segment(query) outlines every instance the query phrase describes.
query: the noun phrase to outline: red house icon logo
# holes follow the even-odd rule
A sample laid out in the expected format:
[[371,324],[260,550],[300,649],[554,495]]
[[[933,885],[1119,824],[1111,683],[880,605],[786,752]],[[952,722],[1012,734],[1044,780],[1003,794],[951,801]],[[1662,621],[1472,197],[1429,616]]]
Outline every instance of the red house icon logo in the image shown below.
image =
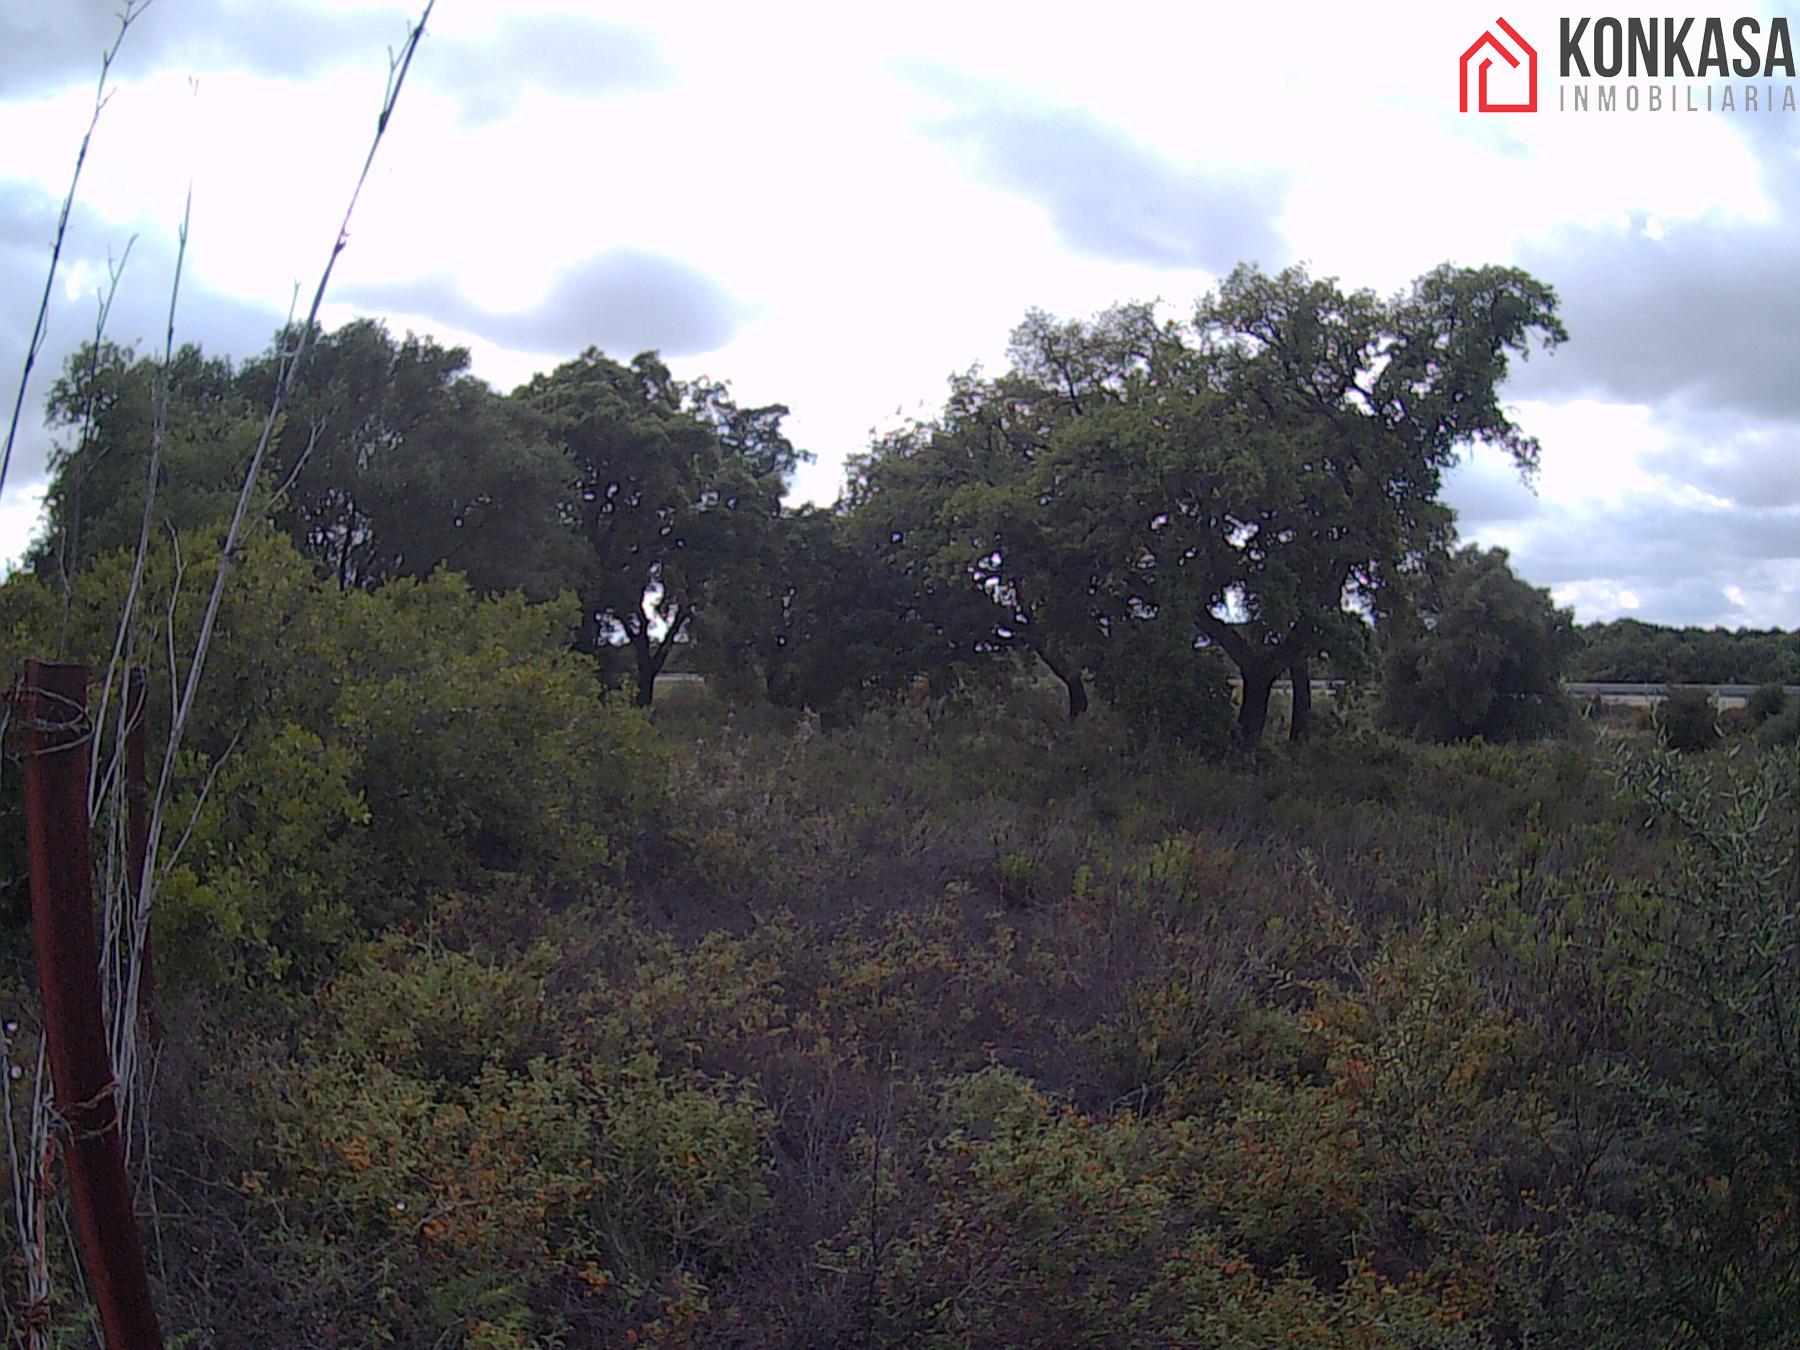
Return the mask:
[[[1503,18],[1497,18],[1495,23],[1505,38],[1497,36],[1493,30],[1486,31],[1462,54],[1459,65],[1460,85],[1460,111],[1467,113],[1470,109],[1471,68],[1476,71],[1477,107],[1478,112],[1534,112],[1538,109],[1537,51]],[[1525,63],[1528,98],[1523,102],[1506,103],[1489,100],[1489,73],[1496,56],[1515,70]]]

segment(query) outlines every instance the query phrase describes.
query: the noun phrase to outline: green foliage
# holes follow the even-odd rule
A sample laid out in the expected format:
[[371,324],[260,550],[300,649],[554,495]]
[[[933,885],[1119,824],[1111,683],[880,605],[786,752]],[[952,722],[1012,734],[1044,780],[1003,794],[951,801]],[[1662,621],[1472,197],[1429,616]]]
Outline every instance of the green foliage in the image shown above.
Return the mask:
[[1627,995],[1659,1029],[1656,1055],[1613,1064],[1609,1082],[1626,1103],[1646,1151],[1638,1156],[1645,1219],[1619,1230],[1635,1261],[1605,1292],[1618,1303],[1617,1315],[1647,1341],[1678,1336],[1694,1344],[1777,1344],[1790,1337],[1800,1278],[1800,1052],[1792,1036],[1800,1011],[1800,944],[1793,927],[1794,804],[1800,784],[1800,762],[1790,749],[1718,776],[1704,763],[1664,751],[1622,761],[1615,770],[1629,790],[1677,834],[1678,867],[1668,883],[1641,896],[1615,934],[1615,959],[1627,982]]
[[1695,688],[1676,688],[1669,691],[1666,698],[1656,707],[1654,715],[1658,739],[1670,749],[1683,752],[1701,751],[1711,747],[1719,739],[1718,710],[1715,700],[1706,690]]
[[590,1055],[546,998],[547,949],[514,966],[413,941],[389,939],[344,974],[294,1053],[238,1036],[226,1060],[254,1089],[228,1111],[243,1131],[217,1180],[239,1208],[243,1257],[269,1271],[303,1271],[317,1310],[310,1334],[336,1343],[603,1344],[676,1333],[703,1309],[708,1275],[748,1255],[747,1241],[768,1207],[767,1112],[748,1089],[666,1068],[647,1047],[612,1043]]
[[[265,465],[264,498],[258,504],[324,576],[344,588],[368,588],[398,577],[422,577],[443,568],[462,572],[483,594],[524,587],[539,599],[556,594],[576,559],[561,507],[572,472],[560,451],[530,436],[517,410],[468,374],[469,353],[410,335],[396,343],[378,322],[359,320],[316,336],[299,371]],[[108,343],[74,352],[48,402],[52,422],[65,428],[70,441],[55,458],[47,528],[30,561],[44,575],[67,575],[137,542],[140,532],[155,410],[162,374],[159,363]],[[168,371],[168,413],[153,523],[157,535],[220,527],[237,500],[243,473],[270,406],[277,368],[298,334],[282,331],[268,354],[234,372],[230,362],[184,346]]]
[[717,384],[683,385],[653,353],[642,353],[625,367],[592,347],[582,356],[530,381],[513,395],[541,436],[559,449],[573,467],[574,488],[566,509],[582,549],[569,578],[582,599],[581,644],[590,653],[621,639],[635,658],[638,704],[651,705],[655,680],[673,647],[737,569],[761,564],[787,478],[800,456],[779,431],[786,408],[739,409]]
[[1788,697],[1784,687],[1779,681],[1759,686],[1749,697],[1744,707],[1753,725],[1758,726],[1780,716],[1787,709]]
[[1424,740],[1451,741],[1481,737],[1492,742],[1538,738],[1567,730],[1573,713],[1559,686],[1560,668],[1571,644],[1571,615],[1555,608],[1547,591],[1524,584],[1512,573],[1504,549],[1484,550],[1471,546],[1443,560],[1422,585],[1415,612],[1401,612],[1389,618],[1382,690],[1381,720],[1389,729]]
[[989,601],[995,641],[1032,651],[1069,689],[1071,716],[1086,707],[1081,672],[1099,668],[1110,635],[1131,631],[1128,620],[1161,614],[1194,626],[1237,666],[1245,682],[1239,734],[1252,747],[1263,734],[1270,682],[1344,632],[1340,618],[1347,598],[1374,601],[1388,572],[1448,537],[1449,513],[1436,499],[1441,474],[1464,444],[1491,443],[1528,470],[1537,448],[1508,418],[1495,392],[1511,357],[1563,339],[1553,291],[1517,270],[1439,268],[1390,301],[1291,269],[1273,277],[1241,266],[1186,324],[1162,324],[1148,305],[1120,306],[1083,325],[1032,313],[1014,334],[1011,372],[993,381],[959,376],[941,417],[884,439],[858,465],[853,510],[896,563],[943,586],[961,585]]
[[675,774],[663,832],[639,847],[628,898],[556,913],[555,882],[520,872],[492,882],[499,895],[442,897],[435,922],[361,944],[320,984],[231,1005],[248,1024],[204,1011],[205,1067],[169,1066],[160,1132],[163,1174],[217,1179],[189,1209],[163,1209],[166,1241],[180,1243],[171,1303],[241,1344],[264,1338],[267,1291],[343,1342],[969,1344],[1424,1345],[1769,1343],[1795,1293],[1790,1090],[1782,1038],[1800,991],[1786,914],[1795,765],[1746,745],[1733,765],[1656,753],[1627,770],[1632,802],[1615,801],[1584,745],[1424,747],[1373,735],[1336,738],[1243,772],[1133,733],[1103,707],[1072,734],[1041,700],[967,710],[890,709],[803,736],[755,718],[698,727],[705,705],[659,724]]
[[[138,542],[142,524],[150,450],[161,376],[160,364],[113,343],[87,344],[72,353],[47,399],[47,421],[65,437],[52,457],[44,530],[26,559],[30,569],[47,578],[65,577]],[[240,397],[229,361],[205,358],[197,345],[180,347],[167,373],[168,406],[157,496],[156,529],[192,530],[224,520],[236,500],[243,473],[261,428],[261,417]]]
[[1800,638],[1793,632],[1780,630],[1672,628],[1627,618],[1579,626],[1577,633],[1581,645],[1571,659],[1569,677],[1576,680],[1642,683],[1749,684],[1800,682]]
[[778,707],[817,712],[829,726],[852,720],[872,707],[921,690],[940,697],[976,678],[980,629],[969,620],[970,598],[943,596],[912,586],[903,571],[889,565],[851,535],[844,516],[807,507],[774,521],[771,556],[760,561],[742,559],[720,586],[719,604],[696,620],[694,631],[708,678],[727,688],[760,685],[760,692]]
[[360,766],[355,750],[338,742],[327,747],[316,733],[290,723],[258,727],[211,767],[199,755],[187,755],[172,815],[187,836],[160,887],[157,906],[158,944],[166,971],[211,983],[236,975],[278,981],[290,975],[317,975],[366,924],[345,882],[368,857],[371,814],[356,784]]
[[655,796],[646,728],[637,716],[600,704],[591,668],[565,645],[578,620],[569,599],[538,607],[515,594],[481,604],[454,575],[422,583],[402,582],[350,600],[340,618],[346,651],[357,664],[336,703],[338,733],[362,755],[364,795],[380,826],[386,871],[370,880],[408,889],[464,883],[475,869],[520,874],[557,887],[595,887],[638,811]]
[[[889,435],[852,463],[850,533],[855,541],[905,578],[913,594],[942,598],[964,632],[963,650],[1013,648],[1031,655],[1067,686],[1070,717],[1078,716],[1088,706],[1083,673],[1093,662],[1101,618],[1113,607],[1093,583],[1091,562],[1059,532],[1033,459],[1043,425],[1059,426],[1081,405],[1078,394],[1051,393],[1022,374],[987,383],[970,374],[956,378],[942,418]],[[1097,366],[1079,376],[1097,387],[1109,377]]]
[[[1147,1157],[1141,1129],[1127,1117],[1110,1126],[1093,1124],[1070,1109],[1059,1113],[1027,1080],[998,1067],[944,1085],[921,1180],[937,1203],[914,1227],[889,1240],[876,1276],[874,1321],[881,1343],[974,1344],[1089,1340],[1124,1321],[1143,1275],[1132,1268],[1165,1237],[1166,1199],[1154,1184],[1138,1179]],[[854,1263],[863,1244],[854,1242],[844,1256]]]
[[932,1108],[926,1148],[917,1178],[932,1204],[875,1248],[882,1211],[874,1205],[836,1259],[871,1270],[865,1336],[878,1344],[970,1345],[1107,1343],[1124,1328],[1144,1343],[1208,1346],[1279,1345],[1304,1340],[1328,1345],[1455,1346],[1479,1344],[1457,1310],[1427,1284],[1401,1290],[1360,1265],[1328,1291],[1291,1264],[1270,1268],[1245,1255],[1203,1221],[1183,1132],[1125,1112],[1103,1120],[1051,1099],[1011,1070],[993,1068],[947,1082]]
[[[597,893],[659,797],[648,727],[639,714],[602,703],[590,661],[568,649],[577,611],[568,598],[538,606],[515,594],[484,601],[453,573],[347,593],[321,580],[286,540],[269,531],[247,542],[227,595],[195,724],[175,773],[167,839],[183,842],[164,883],[165,954],[172,966],[209,979],[240,975],[264,980],[316,974],[336,960],[351,937],[431,912],[446,891],[487,891],[524,882],[563,897]],[[191,651],[206,594],[192,577],[209,575],[217,545],[189,535],[180,553],[159,545],[146,572],[143,649]],[[119,554],[77,573],[68,603],[66,653],[97,672],[105,668],[130,560]],[[44,581],[17,575],[0,587],[0,611],[8,617],[0,656],[17,669],[27,654],[58,650],[63,608]],[[167,660],[150,663],[154,747],[171,697]]]
[[1791,700],[1780,714],[1771,718],[1759,728],[1759,738],[1764,744],[1773,748],[1800,745],[1800,700]]
[[1030,901],[1040,886],[1040,864],[1032,851],[1020,849],[1004,853],[995,864],[995,876],[1000,899],[1010,907],[1019,907]]
[[432,940],[390,934],[370,944],[357,963],[334,980],[321,999],[321,1019],[308,1031],[317,1042],[358,1060],[406,1066],[412,1076],[467,1087],[491,1067],[520,1073],[533,1058],[554,1050],[555,1021],[545,1003],[545,979],[554,962],[554,950],[542,944],[503,961],[477,952],[459,951]]
[[[324,576],[344,587],[369,588],[399,577],[421,578],[441,569],[458,571],[483,594],[523,587],[538,599],[555,595],[576,557],[561,508],[572,467],[559,449],[532,435],[517,410],[468,373],[470,352],[410,334],[397,343],[376,321],[358,320],[314,338],[299,368],[279,433],[271,449],[270,482],[286,488],[273,503],[273,518]],[[260,412],[268,407],[282,351],[293,347],[298,334],[283,331],[268,354],[244,367],[237,382],[248,404]]]
[[[1792,926],[1798,707],[1775,712],[1727,758],[1649,748],[1598,773],[1591,743],[1489,745],[1542,728],[1567,622],[1496,553],[1465,552],[1421,588],[1426,623],[1403,634],[1405,565],[1448,538],[1437,476],[1471,438],[1533,460],[1493,393],[1511,356],[1560,337],[1551,293],[1519,272],[1440,269],[1389,301],[1304,276],[1240,271],[1184,326],[1129,306],[1082,325],[1029,316],[1001,379],[960,378],[942,417],[878,445],[840,512],[778,509],[794,456],[779,407],[739,409],[721,387],[590,352],[504,401],[465,378],[462,354],[355,324],[324,342],[278,450],[297,495],[243,545],[176,784],[157,918],[167,1024],[144,1116],[160,1295],[175,1335],[246,1346],[304,1334],[334,1344],[1482,1346],[1784,1343],[1800,1300],[1799,952]],[[74,429],[38,574],[0,584],[0,661],[57,651],[100,667],[109,652],[130,560],[97,545],[128,540],[154,370],[104,349],[61,392]],[[132,659],[150,659],[156,716],[195,631],[218,544],[209,534],[265,363],[239,375],[189,353],[175,371],[168,511],[193,528],[151,552]],[[1221,762],[1230,660],[1260,699],[1276,674],[1367,666],[1370,629],[1344,600],[1372,605],[1392,631],[1388,698],[1415,700],[1403,729],[1465,743],[1421,746],[1365,729],[1234,767]],[[702,697],[650,717],[606,701],[598,662],[621,635],[644,680],[685,633],[715,682],[730,673],[800,719]],[[1016,666],[1029,657],[1096,706],[1074,729]],[[534,551],[541,507],[571,525],[579,556]],[[18,821],[17,773],[0,776],[0,821]],[[546,492],[555,464],[575,464],[576,497]],[[61,1299],[57,1331],[86,1334],[75,1298]],[[296,458],[301,424],[320,427],[316,465]]]
[[1095,676],[1096,687],[1109,703],[1143,732],[1154,732],[1209,751],[1219,752],[1229,743],[1232,705],[1227,662],[1215,648],[1196,648],[1194,631],[1188,623],[1173,615],[1153,621],[1128,620],[1110,637]]

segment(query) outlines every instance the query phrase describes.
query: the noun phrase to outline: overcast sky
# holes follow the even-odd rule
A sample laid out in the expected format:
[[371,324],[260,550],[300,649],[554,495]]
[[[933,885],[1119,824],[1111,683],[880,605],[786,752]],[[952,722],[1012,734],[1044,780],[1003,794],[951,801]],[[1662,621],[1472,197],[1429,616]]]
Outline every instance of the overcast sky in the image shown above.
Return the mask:
[[[1589,620],[1629,613],[1658,622],[1800,627],[1800,112],[1558,112],[1558,19],[1603,11],[1535,4],[1205,6],[1201,4],[586,5],[440,0],[337,273],[326,323],[367,314],[471,348],[476,372],[503,390],[596,344],[617,358],[658,347],[678,373],[727,379],[740,401],[789,403],[793,438],[815,454],[798,495],[826,502],[871,431],[938,407],[951,371],[1000,363],[1009,331],[1032,305],[1072,317],[1139,297],[1186,309],[1239,260],[1306,266],[1388,292],[1440,262],[1521,264],[1559,289],[1571,343],[1514,371],[1508,398],[1543,447],[1543,472],[1529,489],[1497,458],[1465,462],[1448,485],[1466,537],[1511,548],[1517,569]],[[150,349],[161,331],[184,192],[194,184],[194,220],[178,332],[214,353],[256,354],[324,261],[411,10],[363,0],[154,0],[127,38],[81,186],[43,360],[27,394],[34,410],[65,354],[92,330],[96,285],[135,234],[110,333]],[[61,202],[115,21],[116,0],[7,1],[0,14],[0,386],[9,409]],[[1541,53],[1539,113],[1459,114],[1456,60],[1501,12]],[[0,498],[0,556],[16,555],[34,526],[49,439],[33,424]],[[1790,16],[1793,7],[1674,7],[1658,14]]]

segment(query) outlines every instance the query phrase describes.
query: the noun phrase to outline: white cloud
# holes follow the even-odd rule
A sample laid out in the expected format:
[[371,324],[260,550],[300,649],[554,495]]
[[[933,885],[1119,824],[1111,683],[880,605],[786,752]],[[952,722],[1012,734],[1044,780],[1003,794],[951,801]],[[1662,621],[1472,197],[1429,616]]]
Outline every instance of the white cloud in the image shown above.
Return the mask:
[[30,541],[36,530],[44,499],[44,486],[40,484],[24,490],[9,488],[4,501],[0,501],[0,540],[17,541],[10,555],[4,560],[0,560],[0,566],[9,572],[17,553]]

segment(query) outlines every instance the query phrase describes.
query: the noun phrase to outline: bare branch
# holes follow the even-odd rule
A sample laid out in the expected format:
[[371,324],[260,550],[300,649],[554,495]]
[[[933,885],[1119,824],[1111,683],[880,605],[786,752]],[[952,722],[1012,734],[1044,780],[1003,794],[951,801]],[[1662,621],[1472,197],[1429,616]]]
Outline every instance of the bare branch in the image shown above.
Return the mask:
[[148,8],[149,0],[127,0],[119,16],[120,26],[112,44],[103,55],[92,114],[78,151],[69,188],[62,204],[43,291],[29,342],[4,444],[0,451],[0,494],[3,494],[28,385],[38,356],[46,339],[50,301],[82,172],[100,117],[111,97],[108,81],[112,65],[132,24]]
[[[126,655],[135,626],[143,576],[146,566],[155,512],[156,494],[167,427],[176,315],[191,223],[192,187],[190,182],[186,196],[171,287],[163,355],[158,381],[145,483],[145,499],[131,575],[102,686],[102,699],[96,725],[102,724],[113,681]],[[90,815],[97,804],[95,786],[90,783]]]
[[[262,470],[300,364],[311,341],[335,263],[347,244],[351,218],[395,109],[413,58],[436,1],[428,0],[398,57],[391,58],[388,82],[375,132],[308,311],[291,352],[283,354],[271,401],[257,443],[244,474],[239,496],[227,529],[209,596],[178,698],[174,697],[173,609],[169,612],[173,711],[156,786],[151,796],[143,873],[138,891],[131,945],[132,957],[124,1008],[136,1007],[143,949],[154,898],[158,856],[177,758],[195,703],[228,580],[237,562]],[[135,1034],[135,1018],[128,1018],[124,1037],[128,1042]]]
[[74,469],[71,500],[67,505],[59,547],[58,567],[63,591],[63,610],[58,643],[59,655],[65,652],[73,598],[73,572],[79,557],[81,489],[89,467],[88,453],[91,448],[99,399],[98,376],[103,338],[117,290],[137,238],[132,235],[116,264],[109,258],[107,287],[99,296],[95,325],[86,370],[86,395],[80,416],[80,429],[73,457]]

